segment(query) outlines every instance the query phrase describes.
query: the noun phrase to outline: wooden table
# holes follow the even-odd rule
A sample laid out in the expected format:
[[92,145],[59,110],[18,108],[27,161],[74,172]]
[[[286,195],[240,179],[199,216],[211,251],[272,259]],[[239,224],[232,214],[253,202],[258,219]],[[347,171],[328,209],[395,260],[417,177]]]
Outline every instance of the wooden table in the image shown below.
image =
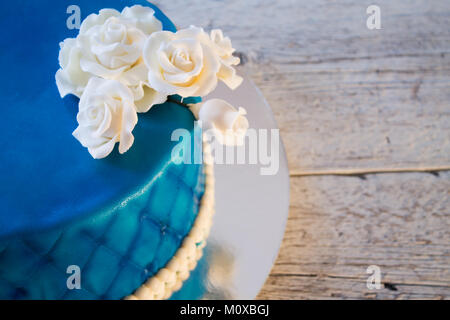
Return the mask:
[[[221,28],[232,39],[250,76],[261,90],[275,113],[287,151],[291,176],[291,208],[285,238],[278,258],[270,276],[258,298],[265,299],[375,299],[450,298],[450,53],[450,0],[376,0],[381,10],[381,30],[368,30],[366,9],[373,1],[344,0],[340,1],[310,0],[223,0],[155,1],[181,28],[193,24],[207,28]],[[381,288],[371,290],[366,287],[366,268],[376,264],[381,270]]]

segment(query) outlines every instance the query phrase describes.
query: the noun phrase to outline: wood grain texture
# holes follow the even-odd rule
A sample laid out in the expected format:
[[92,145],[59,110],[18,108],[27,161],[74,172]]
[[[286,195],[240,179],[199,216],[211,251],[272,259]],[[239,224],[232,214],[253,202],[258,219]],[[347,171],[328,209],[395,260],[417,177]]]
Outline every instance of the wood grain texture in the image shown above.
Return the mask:
[[[418,173],[413,171],[445,170],[450,168],[450,22],[450,0],[380,0],[375,3],[381,7],[382,30],[366,29],[366,8],[374,2],[366,0],[276,0],[189,0],[155,1],[181,28],[194,24],[208,29],[220,28],[232,39],[241,56],[246,71],[261,90],[274,111],[287,151],[291,176],[291,208],[285,239],[276,264],[259,298],[263,299],[384,298],[391,299],[450,298],[450,172]],[[366,268],[372,264],[380,266],[385,289],[371,291],[366,288]],[[350,177],[346,174],[361,174]]]
[[[283,245],[271,276],[260,294],[259,298],[291,299],[296,298],[314,299],[337,298],[382,298],[397,299],[420,298],[450,298],[450,172],[443,172],[437,175],[422,173],[387,174],[366,175],[363,180],[359,177],[295,177],[291,179],[292,202],[290,215]],[[378,265],[381,269],[382,283],[388,285],[380,290],[369,290],[366,286],[367,275],[366,270],[369,265]]]
[[179,26],[184,27],[194,24],[208,28],[220,28],[232,38],[234,46],[241,52],[249,74],[262,91],[275,113],[287,150],[291,173],[296,174],[340,169],[450,167],[450,28],[450,1],[428,0],[376,1],[381,8],[382,30],[368,30],[366,26],[366,9],[373,1],[246,0],[208,1],[200,0],[182,1],[156,1]]

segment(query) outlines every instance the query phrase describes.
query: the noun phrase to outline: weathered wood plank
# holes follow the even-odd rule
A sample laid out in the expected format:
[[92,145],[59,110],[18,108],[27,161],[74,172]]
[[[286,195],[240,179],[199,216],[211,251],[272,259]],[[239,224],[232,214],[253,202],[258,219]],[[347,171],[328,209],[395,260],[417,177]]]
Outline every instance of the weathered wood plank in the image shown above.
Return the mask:
[[381,8],[382,30],[370,30],[366,28],[366,7],[373,3],[369,1],[246,0],[212,1],[194,0],[189,2],[173,0],[169,1],[156,1],[181,28],[193,24],[213,28],[220,28],[233,39],[234,45],[242,54],[248,72],[262,91],[275,113],[287,150],[291,172],[297,174],[345,170],[385,169],[450,168],[450,33],[450,2],[437,0],[376,1]]
[[277,276],[273,275],[268,280],[264,289],[260,294],[258,299],[279,299],[283,300],[294,299],[396,299],[401,300],[422,299],[445,300],[449,299],[449,288],[445,286],[428,286],[408,284],[408,285],[397,284],[389,286],[392,289],[383,288],[379,290],[367,290],[365,279],[357,278],[333,277],[297,276]]
[[[450,298],[449,246],[450,172],[441,172],[439,177],[424,173],[381,174],[358,177],[326,176],[301,176],[306,175],[441,169],[450,168],[450,2],[437,0],[376,1],[381,8],[382,30],[366,29],[366,8],[372,1],[245,0],[210,1],[196,0],[188,1],[155,1],[182,28],[191,24],[224,30],[241,54],[247,71],[266,97],[276,115],[286,147],[292,176],[291,213],[283,246],[278,261],[259,298],[399,298]],[[372,292],[366,288],[366,267],[372,263],[381,267],[383,280],[394,291],[386,288]]]
[[[273,270],[259,298],[272,299],[373,298],[405,299],[410,298],[450,298],[450,172],[441,172],[438,176],[424,173],[380,174],[357,177],[326,176],[314,177],[294,177],[291,181],[292,202],[290,216],[283,245]],[[381,269],[382,283],[392,284],[391,289],[369,290],[366,286],[367,275],[366,270],[369,265],[378,265]]]

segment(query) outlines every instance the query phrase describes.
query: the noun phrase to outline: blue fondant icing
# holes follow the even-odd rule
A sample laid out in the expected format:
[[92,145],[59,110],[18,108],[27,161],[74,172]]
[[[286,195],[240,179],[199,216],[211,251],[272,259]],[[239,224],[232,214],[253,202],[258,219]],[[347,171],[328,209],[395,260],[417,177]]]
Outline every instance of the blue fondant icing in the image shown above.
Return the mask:
[[[80,7],[82,18],[103,8],[121,9],[136,4],[153,6],[165,30],[176,31],[173,23],[154,6],[145,1],[71,0],[50,0],[32,1],[17,0],[0,2],[0,37],[10,46],[0,51],[0,67],[3,72],[0,82],[0,177],[0,202],[2,207],[0,215],[0,299],[118,299],[130,294],[169,261],[190,229],[195,219],[203,192],[203,175],[200,165],[175,165],[171,160],[171,151],[176,142],[170,140],[174,129],[183,128],[193,132],[193,117],[187,108],[171,101],[152,108],[148,113],[139,115],[139,121],[133,132],[135,141],[131,149],[122,156],[115,151],[105,159],[95,161],[71,134],[75,128],[78,99],[71,96],[60,99],[53,76],[58,68],[59,43],[68,37],[75,37],[78,31],[66,28],[67,6],[75,4]],[[66,269],[69,265],[78,265],[81,269],[81,290],[68,290]]]
[[202,99],[201,97],[186,97],[184,98],[178,95],[173,95],[168,97],[168,100],[180,103],[185,105],[201,103]]
[[[192,168],[188,166],[178,166],[169,162],[158,177],[141,190],[141,194],[128,200],[123,204],[61,227],[9,238],[2,241],[0,247],[0,299],[119,299],[130,294],[168,263],[193,225],[199,206],[199,201],[203,193],[204,184],[201,167],[195,166],[196,171],[191,175]],[[81,290],[68,290],[66,283],[68,276],[66,268],[71,265],[79,266],[81,271]]]

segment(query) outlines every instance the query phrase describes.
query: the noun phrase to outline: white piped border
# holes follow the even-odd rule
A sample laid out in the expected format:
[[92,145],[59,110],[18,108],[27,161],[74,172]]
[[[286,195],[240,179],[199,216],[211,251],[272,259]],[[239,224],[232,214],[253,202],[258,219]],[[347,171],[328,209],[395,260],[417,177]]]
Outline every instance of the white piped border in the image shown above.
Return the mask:
[[212,220],[215,210],[215,204],[214,187],[215,183],[213,167],[213,160],[210,146],[203,138],[203,156],[204,172],[206,177],[205,184],[205,191],[201,201],[198,215],[190,232],[183,241],[181,246],[166,266],[158,271],[156,275],[149,279],[138,289],[131,295],[125,298],[127,300],[159,300],[168,299],[173,293],[181,288],[184,281],[188,278],[190,273],[196,266],[203,254],[203,249],[206,245],[206,240],[209,235],[212,224]]

